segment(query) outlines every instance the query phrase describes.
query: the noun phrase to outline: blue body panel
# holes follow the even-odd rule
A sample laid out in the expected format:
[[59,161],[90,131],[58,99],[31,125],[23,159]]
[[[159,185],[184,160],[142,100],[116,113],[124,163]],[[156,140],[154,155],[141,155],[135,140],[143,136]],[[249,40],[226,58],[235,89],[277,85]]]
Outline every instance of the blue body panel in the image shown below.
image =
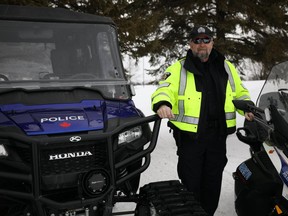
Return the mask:
[[37,105],[9,104],[11,105],[0,105],[0,126],[10,126],[14,125],[19,127],[28,135],[54,134],[96,130],[102,130],[104,127],[104,122],[112,118],[140,116],[132,100],[121,102],[117,101],[97,100],[84,100],[79,103],[59,104]]

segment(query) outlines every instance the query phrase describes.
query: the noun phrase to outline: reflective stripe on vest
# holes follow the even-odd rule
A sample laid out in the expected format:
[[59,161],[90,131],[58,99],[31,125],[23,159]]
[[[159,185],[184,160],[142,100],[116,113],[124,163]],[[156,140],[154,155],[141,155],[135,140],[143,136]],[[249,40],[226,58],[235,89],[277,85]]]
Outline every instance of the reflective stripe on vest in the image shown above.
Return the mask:
[[184,61],[181,61],[181,66],[180,79],[179,88],[178,95],[182,95],[180,96],[184,95],[186,89],[187,79],[187,74],[186,69],[182,66],[184,65]]
[[232,74],[232,73],[228,64],[225,60],[224,62],[224,65],[225,69],[228,74],[228,79],[233,93],[234,91],[235,93],[235,85],[234,80]]
[[[165,87],[169,87],[170,83],[162,83],[162,84],[158,86],[157,90],[160,88]],[[159,93],[153,97],[151,99],[152,102],[156,96],[163,95],[167,96],[169,99],[169,95],[168,95],[165,93],[161,92]]]
[[159,85],[157,89],[161,88],[162,87],[169,87],[170,83],[166,83],[168,82],[164,83],[163,83]]
[[236,119],[236,113],[234,112],[228,112],[226,113],[225,114],[226,120],[231,120]]
[[151,101],[153,101],[155,97],[160,96],[158,95],[163,95],[169,98],[169,95],[165,93],[161,92],[159,93],[153,97],[152,96]]
[[[199,118],[195,118],[190,116],[186,116],[186,115],[179,117],[179,115],[175,114],[174,113],[175,118],[174,119],[170,119],[172,120],[185,123],[194,124],[198,125],[199,121]],[[177,120],[181,118],[181,121]]]
[[[235,84],[232,73],[228,64],[225,60],[224,63],[224,65],[225,69],[228,74],[228,78],[232,91],[233,92],[237,91],[236,90]],[[239,100],[246,100],[246,99],[250,100],[250,97],[246,95],[242,96],[236,99]],[[242,83],[242,87],[245,89],[246,89],[243,85]]]

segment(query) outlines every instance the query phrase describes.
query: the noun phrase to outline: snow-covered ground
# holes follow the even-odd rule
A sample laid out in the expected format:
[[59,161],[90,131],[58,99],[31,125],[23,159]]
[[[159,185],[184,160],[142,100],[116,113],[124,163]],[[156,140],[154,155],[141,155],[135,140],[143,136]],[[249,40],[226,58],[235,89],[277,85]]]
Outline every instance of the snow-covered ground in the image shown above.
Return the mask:
[[[141,186],[147,183],[156,181],[165,180],[178,179],[176,168],[177,160],[176,149],[176,145],[167,125],[167,120],[162,120],[160,132],[157,145],[151,156],[151,163],[147,170],[142,175],[140,185]],[[227,145],[227,153],[228,161],[223,174],[223,181],[220,202],[216,214],[213,216],[236,216],[234,208],[234,182],[232,176],[232,174],[240,163],[249,157],[249,151],[248,146],[240,142],[237,138],[235,134],[228,136]],[[150,96],[156,88],[156,86],[135,86],[136,94],[134,101],[137,107],[141,109],[145,114],[146,116],[154,114],[151,110]],[[264,82],[262,81],[247,81],[243,84],[249,89],[253,101],[255,102]],[[244,117],[238,115],[237,120],[237,126],[240,127],[243,125]]]

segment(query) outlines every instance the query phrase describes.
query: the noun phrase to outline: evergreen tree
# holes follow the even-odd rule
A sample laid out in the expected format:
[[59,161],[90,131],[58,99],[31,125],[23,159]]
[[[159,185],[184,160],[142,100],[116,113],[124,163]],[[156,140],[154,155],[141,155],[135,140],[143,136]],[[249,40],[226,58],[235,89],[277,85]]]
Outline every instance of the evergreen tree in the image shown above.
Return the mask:
[[[226,55],[235,65],[240,65],[246,59],[251,59],[253,62],[262,63],[262,70],[253,72],[258,79],[265,79],[273,65],[284,60],[288,56],[287,37],[288,30],[287,17],[287,11],[288,5],[287,0],[272,1],[268,0],[261,0],[255,1],[245,0],[241,1],[225,0],[194,0],[193,2],[180,0],[157,1],[162,4],[161,9],[164,17],[161,22],[158,30],[163,30],[161,35],[161,31],[154,34],[155,40],[144,39],[147,46],[138,48],[138,54],[143,53],[150,54],[152,61],[156,59],[160,56],[164,56],[169,64],[174,60],[184,54],[183,48],[187,48],[187,36],[192,27],[196,24],[206,25],[214,30],[216,34],[215,41],[215,48]],[[161,69],[165,69],[166,65]]]
[[[273,1],[269,0],[259,0],[255,1],[245,0],[240,1],[230,0],[194,0],[192,1],[182,0],[70,0],[0,0],[1,4],[15,4],[60,7],[65,7],[71,10],[107,16],[111,17],[117,25],[120,41],[121,50],[123,54],[127,54],[136,59],[145,56],[149,56],[151,65],[161,65],[155,70],[149,72],[153,74],[158,74],[163,72],[169,64],[185,55],[188,48],[188,35],[194,25],[206,25],[215,31],[215,48],[227,56],[228,59],[238,66],[248,59],[255,63],[260,63],[262,67],[261,71],[254,71],[256,79],[264,79],[267,75],[273,65],[284,60],[288,55],[288,47],[286,44],[288,41],[288,0],[282,0]],[[158,64],[160,59],[163,59],[162,64]]]

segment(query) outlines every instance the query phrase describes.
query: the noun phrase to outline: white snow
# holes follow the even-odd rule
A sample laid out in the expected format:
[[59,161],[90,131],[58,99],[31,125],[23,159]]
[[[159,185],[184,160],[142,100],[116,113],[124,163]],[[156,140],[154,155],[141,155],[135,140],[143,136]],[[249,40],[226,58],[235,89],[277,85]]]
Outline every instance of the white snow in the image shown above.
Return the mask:
[[[151,156],[151,163],[147,170],[141,175],[140,187],[150,182],[166,180],[178,179],[176,168],[177,163],[176,146],[173,138],[167,126],[167,120],[162,120],[160,132],[157,145]],[[228,161],[223,174],[222,190],[219,205],[217,211],[214,216],[237,216],[234,209],[234,183],[232,174],[240,163],[249,158],[249,145],[239,142],[235,134],[228,136],[227,145],[227,153]],[[146,116],[154,114],[151,110],[151,95],[157,87],[155,86],[147,86],[135,86],[136,94],[134,98],[135,105],[144,112]],[[245,81],[244,84],[251,94],[252,99],[255,103],[264,81]],[[241,127],[245,118],[239,115],[237,117],[237,127]]]

